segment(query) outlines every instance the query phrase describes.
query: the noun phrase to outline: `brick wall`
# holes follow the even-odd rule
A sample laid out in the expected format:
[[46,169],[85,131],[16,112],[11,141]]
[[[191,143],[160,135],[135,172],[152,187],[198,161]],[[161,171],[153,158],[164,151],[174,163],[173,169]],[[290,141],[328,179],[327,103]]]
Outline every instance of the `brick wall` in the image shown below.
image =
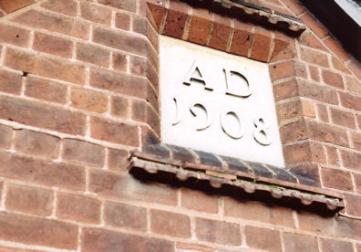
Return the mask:
[[[308,28],[300,37],[293,37],[266,29],[256,24],[248,24],[175,1],[155,1],[149,6],[145,0],[51,0],[29,1],[0,0],[1,13],[0,28],[0,251],[10,252],[51,251],[136,251],[183,252],[280,251],[361,252],[361,67],[297,0],[252,1],[278,11],[302,18]],[[342,211],[343,217],[277,203],[269,199],[259,200],[244,194],[234,195],[215,190],[181,186],[176,182],[164,183],[160,181],[138,179],[127,172],[129,151],[159,140],[158,73],[158,33],[164,34],[269,63],[273,83],[285,156],[288,166],[295,172],[309,175],[317,181],[316,186],[344,194],[346,208]],[[232,38],[237,40],[232,47]]]

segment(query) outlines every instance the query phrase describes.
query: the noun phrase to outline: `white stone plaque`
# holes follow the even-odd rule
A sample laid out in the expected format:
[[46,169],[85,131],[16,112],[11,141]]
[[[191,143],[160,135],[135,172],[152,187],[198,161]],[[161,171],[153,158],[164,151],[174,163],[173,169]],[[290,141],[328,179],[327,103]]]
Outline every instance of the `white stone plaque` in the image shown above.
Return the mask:
[[271,82],[269,75],[268,65],[245,58],[232,55],[172,38],[160,36],[160,87],[161,109],[161,136],[164,143],[171,144],[238,158],[245,160],[270,164],[280,167],[284,167],[284,161],[280,139]]

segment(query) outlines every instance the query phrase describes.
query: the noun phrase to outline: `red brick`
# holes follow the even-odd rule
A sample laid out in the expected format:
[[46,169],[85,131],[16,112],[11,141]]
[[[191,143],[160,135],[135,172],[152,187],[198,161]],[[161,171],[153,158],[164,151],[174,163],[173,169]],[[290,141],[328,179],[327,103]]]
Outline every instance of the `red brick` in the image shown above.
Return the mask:
[[0,0],[0,8],[6,12],[6,13],[10,13],[15,11],[19,9],[29,5],[35,2],[33,1],[35,0],[14,0],[10,1],[6,0]]
[[276,225],[294,227],[292,212],[290,209],[276,206],[270,206],[264,203],[256,201],[236,199],[230,198],[228,197],[224,199],[224,215],[227,216],[244,219],[251,220],[255,220],[272,224]]
[[[5,24],[0,24],[0,35],[1,33],[0,42],[3,43],[7,43],[18,46],[27,47],[29,44],[30,36],[30,32],[27,30],[18,27]],[[1,0],[0,3],[1,4]]]
[[128,70],[128,66],[129,56],[125,55],[126,54],[117,53],[113,53],[113,58],[112,56],[113,62],[113,68],[118,71],[126,72]]
[[98,3],[106,5],[117,8],[118,9],[122,9],[128,11],[135,12],[136,10],[136,2],[133,0],[121,0],[123,1],[115,0],[98,0]]
[[325,67],[329,67],[328,57],[326,54],[315,50],[302,47],[301,50],[301,58],[308,63],[314,64]]
[[284,82],[278,83],[279,84],[273,86],[273,90],[276,102],[277,101],[278,101],[293,97],[298,96],[298,85],[296,80],[294,78],[293,80],[289,80]]
[[361,196],[357,195],[347,194],[345,194],[345,201],[347,215],[348,214],[355,216],[361,217]]
[[347,252],[354,252],[353,248],[353,244],[350,242],[341,241],[332,239],[327,239],[321,238],[320,240],[320,244],[322,251],[323,252],[340,252],[338,251]]
[[22,152],[29,155],[36,156],[42,156],[47,158],[54,159],[58,157],[59,153],[59,145],[60,139],[51,135],[43,133],[28,130],[22,129],[24,130],[17,130],[15,137],[15,147],[17,151]]
[[91,72],[90,80],[90,84],[95,87],[108,90],[114,92],[124,94],[131,96],[135,96],[141,98],[148,98],[148,85],[147,81],[143,78],[121,73],[116,73],[108,71],[98,70],[93,69]]
[[119,203],[110,202],[106,202],[104,206],[104,218],[105,224],[113,227],[128,228],[141,231],[146,231],[147,225],[147,210],[144,208],[137,207],[125,204]]
[[56,248],[73,250],[77,249],[78,232],[78,228],[74,225],[57,221],[37,218],[5,213],[0,213],[0,239],[18,243],[22,243],[31,245],[46,246]]
[[72,57],[73,47],[73,42],[69,40],[62,38],[42,33],[36,32],[35,32],[33,45],[33,49],[38,51],[43,52],[54,55],[67,58],[71,58]]
[[143,101],[133,100],[132,103],[132,118],[133,120],[147,123],[150,127],[158,133],[160,129],[160,123],[159,116],[149,105],[149,104]]
[[284,241],[285,251],[303,251],[316,252],[320,251],[318,249],[317,238],[313,236],[303,235],[304,234],[288,233],[284,233],[283,236]]
[[253,35],[248,31],[235,29],[233,34],[233,38],[231,44],[230,52],[231,52],[238,55],[247,57],[253,40]]
[[338,93],[340,94],[340,98],[342,106],[343,106],[347,108],[356,110],[361,111],[361,98],[360,96],[352,95],[348,93]]
[[99,229],[91,228],[84,228],[82,236],[82,243],[81,250],[89,252],[110,251],[131,251],[164,252],[174,252],[174,243],[172,242],[154,238],[150,238],[138,236],[130,234],[119,233],[117,232]]
[[110,25],[112,16],[112,12],[111,9],[107,8],[87,2],[83,2],[81,3],[80,4],[80,11],[81,15],[80,16],[85,19],[95,23],[99,23],[103,24]]
[[351,91],[352,92],[359,94],[361,94],[361,81],[358,81],[356,78],[346,77],[346,86],[347,90]]
[[330,121],[328,111],[327,105],[326,107],[324,104],[317,104],[317,109],[318,119],[324,122],[328,122]]
[[5,58],[5,65],[14,69],[29,73],[71,82],[78,84],[83,84],[85,80],[85,70],[84,66],[79,65],[75,64],[70,61],[63,60],[51,58],[23,51],[8,48]]
[[299,96],[304,97],[310,98],[315,100],[331,104],[337,105],[338,101],[337,92],[331,88],[325,86],[321,86],[313,84],[310,82],[304,81],[300,81],[299,84]]
[[112,115],[113,115],[125,118],[129,118],[130,116],[130,100],[124,97],[112,97],[111,104],[111,111]]
[[113,122],[97,118],[91,118],[91,136],[96,139],[117,143],[125,145],[135,146],[139,146],[140,141],[139,138],[139,130],[137,126],[130,125],[123,123]]
[[96,224],[100,222],[100,213],[101,203],[99,200],[85,196],[81,195],[66,193],[57,193],[57,203],[56,214],[58,218],[63,219],[69,220],[73,220],[81,222]]
[[0,96],[0,118],[15,121],[19,123],[30,125],[34,126],[58,131],[70,134],[81,135],[84,133],[85,127],[85,116],[79,113],[69,111],[64,109],[49,105],[45,105],[41,103],[28,101],[22,99],[18,99]]
[[321,43],[317,37],[310,32],[305,32],[301,35],[300,40],[300,41],[302,45],[310,47],[314,49],[318,49],[326,51],[326,49]]
[[290,145],[285,146],[283,149],[286,163],[289,164],[295,164],[297,163],[311,161],[313,157],[312,158],[312,153],[310,148],[310,144],[307,142],[300,142],[302,143],[298,143]]
[[[190,243],[177,242],[176,245],[177,252],[212,252],[216,252],[216,250],[207,246]],[[227,252],[222,250],[221,251],[217,250],[220,252]]]
[[307,27],[308,27],[320,38],[324,38],[327,34],[328,36],[328,30],[311,14],[308,12],[301,16],[301,18]]
[[328,164],[334,165],[336,166],[340,166],[341,162],[341,160],[338,153],[337,149],[335,147],[327,146],[326,145],[327,160]]
[[246,225],[245,230],[246,242],[248,246],[252,248],[263,249],[269,251],[281,251],[281,239],[279,231],[257,227],[247,226]]
[[130,16],[126,13],[121,13],[117,12],[115,18],[115,26],[118,28],[125,30],[130,30]]
[[14,21],[30,27],[32,28],[45,29],[52,32],[56,32],[70,36],[76,37],[82,39],[88,39],[90,31],[90,26],[84,22],[74,19],[66,17],[61,16],[57,16],[50,13],[41,12],[37,10],[30,10],[23,13],[13,18]]
[[43,251],[35,250],[31,250],[16,248],[12,248],[0,246],[0,251],[3,252],[41,252]]
[[332,64],[334,68],[345,73],[349,74],[351,73],[348,69],[345,64],[339,61],[336,57],[332,57]]
[[211,17],[205,18],[200,17],[196,16],[193,16],[190,23],[188,38],[189,41],[199,44],[204,45],[207,43],[210,33],[212,24],[210,18]]
[[341,156],[343,161],[343,165],[347,168],[358,170],[360,170],[361,158],[361,154],[355,152],[345,151],[341,151]]
[[181,206],[184,207],[194,210],[199,211],[213,213],[217,213],[218,211],[218,196],[216,195],[207,194],[207,193],[195,190],[185,189],[185,188],[181,190]]
[[333,123],[349,128],[355,129],[356,127],[355,117],[354,114],[345,111],[332,108],[330,108],[330,112],[332,120]]
[[0,92],[4,92],[18,95],[20,94],[22,85],[22,78],[20,73],[19,75],[19,73],[1,69],[0,72]]
[[93,91],[89,89],[73,88],[71,90],[71,106],[79,109],[98,113],[103,113],[107,111],[108,103],[108,97],[104,93],[100,92]]
[[12,139],[13,131],[11,127],[5,125],[1,125],[0,123],[0,147],[3,148],[10,148],[12,141]]
[[226,51],[228,43],[228,42],[231,32],[230,26],[228,25],[223,24],[219,23],[214,23],[213,26],[211,34],[211,38],[210,38],[208,46],[219,50]]
[[348,64],[349,69],[353,72],[358,79],[361,80],[361,64],[355,59],[351,58],[349,63]]
[[130,33],[122,31],[115,31],[102,28],[98,27],[95,27],[93,33],[93,41],[100,44],[117,49],[136,54],[141,55],[146,55],[147,49],[147,44],[146,40],[142,37],[133,35]]
[[353,132],[351,135],[351,137],[352,147],[357,150],[361,150],[361,134]]
[[196,218],[196,225],[195,230],[197,239],[204,241],[215,243],[230,245],[234,246],[241,245],[241,237],[240,228],[239,224],[227,222],[217,221],[200,218]]
[[326,187],[332,188],[345,191],[352,191],[353,189],[351,176],[350,172],[333,169],[322,168],[321,171],[321,176],[323,184]]
[[74,139],[64,139],[63,144],[63,159],[87,164],[88,165],[99,167],[103,167],[105,158],[105,152],[104,148],[98,145]]
[[26,80],[26,84],[25,95],[42,100],[58,103],[64,104],[66,103],[67,95],[67,89],[66,85],[63,84],[58,82],[46,80],[31,76],[28,76]]
[[76,16],[77,14],[77,12],[78,2],[74,0],[64,0],[60,1],[56,0],[49,0],[44,3],[41,6],[49,10],[71,16]]
[[84,190],[85,184],[85,173],[83,167],[56,162],[52,162],[14,155],[2,152],[0,152],[0,175],[4,177],[21,180],[42,185],[59,187],[60,188],[64,188],[68,190]]
[[173,188],[166,185],[153,182],[143,183],[136,179],[130,176],[123,176],[108,172],[102,171],[95,171],[90,173],[89,180],[89,185],[90,191],[106,197],[116,198],[117,199],[121,198],[136,201],[150,202],[155,203],[171,205],[176,205],[177,201],[177,190]]
[[296,51],[294,41],[290,40],[289,39],[289,38],[282,33],[278,32],[275,32],[275,37],[273,40],[274,44],[273,49],[273,51],[271,51],[271,62],[275,62],[281,60],[289,60],[295,58]]
[[306,75],[306,70],[305,68],[302,64],[291,61],[292,62],[285,62],[274,64],[269,66],[272,81],[274,81],[282,79],[289,77],[297,77],[295,76],[301,77],[305,77]]
[[340,145],[345,147],[349,146],[347,134],[345,130],[327,125],[328,124],[319,123],[312,121],[310,121],[307,123],[310,136],[312,139],[324,142],[329,143]]
[[270,37],[259,34],[254,34],[253,39],[253,43],[252,45],[251,56],[249,56],[253,59],[264,62],[267,62],[270,55],[271,45],[271,39]]
[[107,50],[100,47],[95,46],[88,44],[81,43],[77,43],[76,48],[76,56],[77,60],[78,60],[88,63],[94,64],[99,66],[108,67],[110,62],[110,52]]
[[129,154],[128,151],[124,150],[116,149],[109,149],[108,152],[108,168],[109,170],[120,171],[125,171],[127,168],[129,164],[129,162],[128,158]]
[[340,88],[344,89],[344,84],[342,78],[342,77],[340,74],[326,70],[323,70],[322,73],[322,77],[324,82],[329,85]]
[[311,79],[317,82],[321,81],[320,80],[320,77],[319,68],[314,66],[311,66],[310,64],[309,69]]
[[163,34],[173,37],[178,38],[182,38],[182,36],[184,32],[185,25],[189,17],[186,12],[181,12],[174,10],[171,7],[167,15],[164,27]]
[[342,61],[344,61],[348,60],[349,56],[349,53],[345,51],[340,43],[331,37],[330,36],[323,40],[323,41],[328,48]]
[[28,186],[16,185],[11,184],[7,186],[6,196],[6,200],[5,204],[7,209],[12,211],[25,213],[35,215],[43,216],[47,216],[51,215],[52,211],[53,199],[53,195],[52,191]]
[[175,237],[185,238],[189,238],[191,235],[190,218],[187,216],[179,214],[168,212],[157,210],[151,210],[150,214],[150,218],[151,224],[150,223],[151,231],[158,234],[167,235]]
[[298,120],[295,122],[293,122],[283,126],[280,129],[281,136],[282,142],[283,144],[304,140],[308,138],[308,134],[306,125],[304,121],[305,120]]
[[361,174],[353,173],[354,181],[355,181],[356,191],[359,193],[361,193]]

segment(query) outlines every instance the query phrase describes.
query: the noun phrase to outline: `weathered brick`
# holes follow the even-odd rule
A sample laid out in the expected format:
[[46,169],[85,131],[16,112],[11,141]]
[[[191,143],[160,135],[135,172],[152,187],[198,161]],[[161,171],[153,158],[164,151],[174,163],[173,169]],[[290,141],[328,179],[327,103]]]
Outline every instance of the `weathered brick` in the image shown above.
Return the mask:
[[52,32],[56,32],[70,36],[76,37],[82,39],[88,39],[90,31],[90,26],[84,22],[79,21],[79,20],[43,12],[36,10],[32,9],[19,15],[13,18],[13,21],[28,26],[32,28],[45,29]]
[[81,2],[80,5],[80,16],[85,19],[91,21],[95,23],[99,23],[103,24],[110,25],[112,16],[112,12],[111,9],[107,8],[97,5],[87,2]]
[[323,252],[336,252],[340,251],[345,252],[354,252],[353,248],[353,244],[350,242],[340,241],[338,240],[321,238],[320,241],[320,245]]
[[37,51],[44,52],[49,54],[67,58],[71,58],[72,57],[73,47],[73,42],[67,39],[62,38],[46,34],[45,33],[35,32],[33,45],[33,49]]
[[64,188],[68,190],[84,190],[85,184],[85,172],[83,167],[56,162],[52,162],[14,155],[2,152],[0,152],[0,175],[9,178],[23,180],[32,183],[49,186],[55,186],[60,188]]
[[83,141],[74,139],[64,139],[63,144],[63,157],[65,160],[69,160],[86,164],[98,167],[102,167],[104,163],[105,157],[105,152],[104,148],[98,145]]
[[77,248],[78,232],[78,228],[74,225],[57,221],[24,216],[6,213],[1,212],[0,215],[0,239],[19,243],[23,243],[33,245],[45,246],[63,249],[75,250]]
[[67,86],[61,83],[38,78],[33,76],[28,76],[26,80],[26,82],[25,95],[31,97],[51,102],[59,103],[63,104],[66,103],[67,95]]
[[356,190],[358,193],[361,193],[361,174],[353,173],[353,177],[355,182]]
[[42,156],[47,158],[54,159],[58,157],[59,151],[59,145],[60,139],[51,135],[43,133],[27,130],[17,130],[15,136],[15,147],[17,151],[22,152],[29,155],[36,156]]
[[284,233],[283,236],[285,251],[303,251],[316,252],[320,251],[318,249],[317,238],[313,236],[306,235],[293,233]]
[[148,202],[172,205],[176,205],[177,201],[177,190],[173,188],[166,185],[153,182],[153,183],[150,182],[145,184],[130,176],[126,176],[118,175],[113,173],[102,171],[92,171],[89,176],[89,187],[90,191],[98,194],[103,196],[115,198],[117,199],[122,198],[131,200]]
[[348,151],[341,151],[341,155],[343,163],[343,165],[347,168],[358,170],[360,170],[361,168],[360,166],[361,162],[361,154],[359,153]]
[[13,132],[12,128],[9,126],[4,125],[0,124],[0,147],[3,148],[10,148],[12,142],[12,138]]
[[189,29],[188,38],[189,41],[199,44],[204,45],[206,44],[211,30],[211,22],[210,17],[206,18],[201,17],[197,16],[192,16],[192,17]]
[[150,215],[150,222],[151,231],[158,234],[167,235],[175,237],[185,238],[189,238],[191,235],[190,218],[187,216],[179,214],[158,210],[151,210]]
[[308,138],[308,134],[306,125],[304,120],[298,120],[295,122],[293,122],[283,126],[280,128],[280,132],[282,141],[284,144],[293,142],[298,141],[304,140]]
[[361,215],[361,196],[357,195],[347,194],[345,194],[345,198],[346,212],[351,215],[360,217]]
[[208,46],[219,50],[226,51],[228,43],[228,42],[231,32],[230,24],[226,25],[221,23],[216,23],[213,23],[213,27],[211,33],[211,38],[210,38]]
[[327,160],[328,164],[334,165],[336,166],[340,166],[341,162],[341,160],[339,156],[338,152],[336,148],[331,146],[326,146]]
[[134,146],[139,146],[140,141],[138,133],[140,132],[137,126],[130,125],[123,123],[113,122],[97,118],[91,118],[91,134],[94,138],[105,141],[127,145]]
[[244,219],[251,220],[255,220],[272,224],[276,225],[294,227],[293,219],[292,214],[292,210],[287,208],[275,206],[271,206],[261,202],[256,201],[235,199],[228,197],[224,198],[224,215]]
[[118,31],[110,30],[98,27],[95,27],[93,33],[93,42],[101,44],[110,47],[122,50],[128,52],[140,55],[146,55],[147,42],[144,38],[140,36],[136,36],[130,33],[122,31]]
[[235,29],[233,34],[233,38],[231,43],[230,52],[231,52],[238,55],[247,57],[253,40],[253,36],[250,32],[250,31],[245,30]]
[[85,80],[85,70],[84,66],[79,65],[69,61],[52,58],[23,51],[8,48],[5,58],[5,65],[14,69],[29,73],[71,82],[78,84],[83,84]]
[[361,94],[361,82],[356,79],[356,78],[347,77],[345,78],[346,82],[346,89],[352,92],[359,94]]
[[130,117],[130,102],[128,98],[122,97],[112,97],[111,104],[111,111],[112,115],[113,115],[121,117],[126,118]]
[[[176,251],[179,252],[188,252],[186,251],[193,252],[216,252],[215,248],[208,247],[208,246],[191,243],[177,242],[176,245]],[[223,250],[219,250],[219,252],[228,252],[224,250]]]
[[343,126],[349,128],[355,129],[356,127],[355,117],[352,113],[337,109],[333,108],[330,108],[330,113],[333,124],[334,123],[338,125]]
[[305,62],[309,63],[314,64],[325,67],[329,67],[329,64],[328,57],[326,54],[315,50],[302,47],[301,50],[301,57]]
[[71,16],[76,16],[77,14],[77,10],[78,2],[75,0],[64,0],[60,1],[56,0],[47,0],[46,2],[41,5],[43,7],[49,10]]
[[279,231],[274,230],[270,229],[255,227],[250,226],[246,226],[245,229],[246,242],[248,246],[252,247],[250,248],[264,249],[268,251],[281,251],[281,239]]
[[305,32],[301,35],[300,39],[300,43],[305,46],[315,49],[318,49],[326,51],[326,48],[322,45],[317,37],[311,32]]
[[119,203],[109,202],[105,202],[104,209],[104,218],[105,224],[114,227],[129,228],[141,231],[146,231],[147,225],[147,213],[146,209],[125,204]]
[[181,206],[184,207],[194,210],[199,211],[213,213],[217,213],[218,211],[218,199],[217,195],[207,194],[207,193],[195,190],[191,190],[185,188],[181,190]]
[[115,26],[118,28],[125,30],[129,30],[130,28],[130,15],[127,13],[117,12],[115,18]]
[[121,0],[123,1],[115,0],[98,0],[98,3],[111,6],[116,8],[121,9],[128,11],[135,12],[136,10],[136,2],[132,0]]
[[291,80],[279,83],[278,84],[273,86],[273,90],[276,102],[277,101],[279,101],[285,99],[294,97],[298,95],[298,88],[297,81],[293,79],[294,80]]
[[[170,8],[166,17],[163,33],[164,34],[168,36],[178,38],[182,38],[183,32],[184,34],[184,29],[186,22],[189,17],[186,12],[181,12]],[[175,3],[175,2],[170,3],[173,4],[180,4],[179,2]]]
[[347,108],[356,110],[361,111],[361,97],[359,96],[353,95],[349,93],[339,93],[342,106],[346,107]]
[[31,4],[34,3],[34,0],[15,0],[9,1],[5,0],[1,0],[0,3],[0,8],[6,12],[6,13],[10,13],[15,11],[26,6]]
[[327,124],[320,123],[313,121],[308,121],[307,124],[309,133],[311,138],[319,141],[340,145],[345,147],[349,146],[347,134],[345,130],[327,125]]
[[274,81],[290,77],[305,77],[306,73],[306,69],[305,69],[304,65],[298,62],[291,61],[289,62],[283,62],[270,65],[269,69],[272,81]]
[[324,122],[329,122],[330,120],[329,116],[328,107],[326,105],[322,104],[317,104],[317,111],[318,119]]
[[313,16],[309,12],[305,12],[300,18],[302,19],[306,26],[314,32],[319,38],[324,38],[327,34],[328,36],[328,30]]
[[63,219],[69,220],[73,220],[81,222],[96,224],[100,222],[100,213],[101,203],[99,200],[85,196],[76,194],[64,193],[57,193],[57,199],[56,214],[58,218]]
[[305,97],[313,99],[319,101],[331,104],[337,105],[338,101],[337,92],[331,88],[324,86],[317,85],[310,82],[304,81],[299,81],[299,91],[299,95]]
[[125,171],[127,167],[129,164],[128,158],[129,154],[128,151],[124,150],[116,149],[109,149],[108,152],[108,169],[110,170],[121,171]]
[[3,92],[19,95],[21,90],[22,84],[22,77],[19,73],[1,69],[0,72],[0,91]]
[[112,61],[113,67],[113,69],[117,71],[126,72],[128,69],[128,64],[129,66],[128,60],[129,62],[129,56],[125,55],[125,54],[113,52],[113,58],[112,56],[113,62]]
[[82,251],[94,252],[103,251],[112,251],[127,252],[125,251],[140,252],[144,251],[151,252],[174,252],[174,243],[172,242],[154,238],[150,238],[138,236],[130,234],[119,233],[117,232],[99,229],[91,228],[84,228],[82,236]]
[[351,137],[351,139],[352,147],[357,150],[361,150],[361,134],[354,132],[352,132]]
[[83,135],[85,128],[85,116],[79,113],[69,111],[64,109],[49,105],[44,106],[44,104],[25,100],[0,96],[0,118],[38,127],[45,128],[75,135]]
[[109,66],[110,62],[110,52],[107,50],[100,47],[94,46],[90,44],[81,43],[77,43],[76,46],[76,56],[77,60],[78,60],[88,63],[94,64],[100,66],[106,67]]
[[320,80],[320,72],[318,67],[313,66],[309,65],[309,71],[311,79],[317,82],[321,81]]
[[341,75],[337,73],[329,71],[330,70],[322,70],[322,77],[324,82],[329,85],[339,88],[343,89],[344,87],[344,85],[343,80]]
[[321,171],[321,176],[323,184],[326,187],[337,189],[345,191],[352,191],[353,189],[351,176],[350,172],[334,169],[322,168]]
[[11,184],[7,186],[6,196],[6,200],[5,205],[7,210],[13,211],[42,216],[49,216],[52,212],[52,207],[53,195],[52,191],[44,189],[19,185]]
[[72,88],[71,91],[71,106],[79,109],[98,113],[103,113],[107,111],[108,103],[108,96],[101,92],[97,92],[89,89],[76,88]]
[[27,30],[12,25],[4,24],[0,24],[0,35],[1,33],[0,42],[2,43],[6,43],[18,46],[27,47],[29,44],[30,36],[30,32]]
[[195,230],[197,239],[204,241],[215,243],[231,245],[235,246],[241,244],[241,237],[240,228],[239,224],[219,221],[210,220],[201,218],[196,218],[196,225]]

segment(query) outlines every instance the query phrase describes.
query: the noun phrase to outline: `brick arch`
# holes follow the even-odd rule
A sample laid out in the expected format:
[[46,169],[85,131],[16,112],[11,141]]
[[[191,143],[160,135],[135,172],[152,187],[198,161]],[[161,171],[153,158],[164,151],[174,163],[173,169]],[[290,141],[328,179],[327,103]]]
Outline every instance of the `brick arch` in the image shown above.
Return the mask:
[[11,13],[27,6],[32,4],[36,2],[35,0],[0,0],[0,10],[2,15],[10,14]]

